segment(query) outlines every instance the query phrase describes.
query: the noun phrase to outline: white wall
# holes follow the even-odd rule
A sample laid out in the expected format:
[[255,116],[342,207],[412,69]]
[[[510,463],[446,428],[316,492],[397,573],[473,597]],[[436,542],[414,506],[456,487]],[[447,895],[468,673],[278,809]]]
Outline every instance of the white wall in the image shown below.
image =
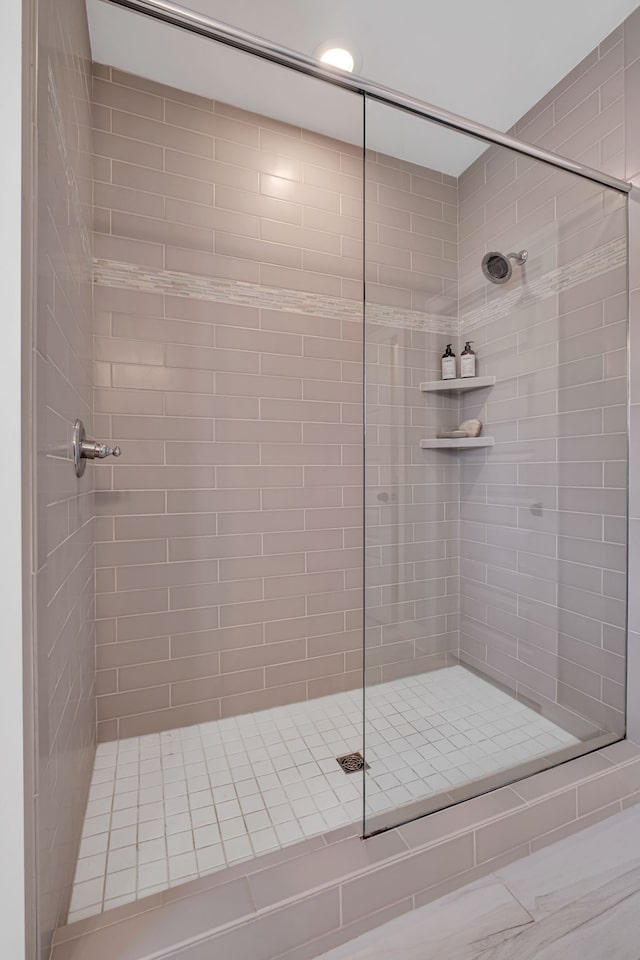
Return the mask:
[[0,924],[2,931],[2,957],[20,960],[25,956],[23,729],[23,701],[21,487],[21,190],[22,120],[22,0],[3,0],[0,39],[0,115],[3,132],[3,143],[0,160],[0,273],[2,288],[2,347],[0,351],[0,407],[6,414],[1,428],[2,456],[0,463],[0,502],[2,506],[2,534],[0,538],[0,609],[2,613],[2,690],[0,702],[2,816],[0,823]]

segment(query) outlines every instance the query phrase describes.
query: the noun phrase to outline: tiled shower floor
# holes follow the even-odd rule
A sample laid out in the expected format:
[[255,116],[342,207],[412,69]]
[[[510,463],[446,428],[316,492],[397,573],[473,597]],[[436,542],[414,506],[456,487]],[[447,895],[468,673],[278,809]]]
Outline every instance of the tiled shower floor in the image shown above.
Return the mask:
[[[362,692],[357,690],[232,718],[99,745],[85,820],[68,922],[85,917],[362,818],[362,774],[345,775],[334,758],[361,748]],[[367,809],[375,815],[579,742],[564,730],[459,665],[374,686],[367,691]]]

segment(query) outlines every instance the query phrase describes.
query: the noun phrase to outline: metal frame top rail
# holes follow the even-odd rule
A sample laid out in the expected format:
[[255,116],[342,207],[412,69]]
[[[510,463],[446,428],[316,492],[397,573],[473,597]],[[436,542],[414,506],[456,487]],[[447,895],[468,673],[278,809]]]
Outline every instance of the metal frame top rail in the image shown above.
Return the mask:
[[483,141],[502,146],[602,185],[627,194],[631,191],[631,184],[583,164],[563,157],[422,101],[376,83],[321,63],[313,58],[209,17],[168,0],[101,0],[107,3],[128,9],[240,50],[331,84],[347,89]]

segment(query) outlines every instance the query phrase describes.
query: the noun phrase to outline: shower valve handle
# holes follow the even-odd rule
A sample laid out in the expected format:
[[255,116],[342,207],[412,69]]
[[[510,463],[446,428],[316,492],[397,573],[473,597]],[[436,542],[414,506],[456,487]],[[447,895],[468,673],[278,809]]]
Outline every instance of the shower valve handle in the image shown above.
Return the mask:
[[72,456],[77,477],[82,477],[85,471],[87,459],[103,459],[109,456],[119,457],[122,453],[119,446],[110,447],[107,443],[91,440],[87,440],[84,425],[81,420],[77,419],[74,424],[72,446]]
[[81,441],[81,457],[88,459],[102,459],[112,455],[118,458],[121,454],[120,446],[110,447],[105,443],[101,443],[96,441],[85,441]]

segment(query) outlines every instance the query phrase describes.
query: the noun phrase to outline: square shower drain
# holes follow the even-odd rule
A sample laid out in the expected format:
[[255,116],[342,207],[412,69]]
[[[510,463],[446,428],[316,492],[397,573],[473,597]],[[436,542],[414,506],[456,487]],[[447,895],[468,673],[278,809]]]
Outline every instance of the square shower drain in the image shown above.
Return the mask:
[[343,771],[348,774],[356,772],[365,769],[369,769],[369,765],[365,763],[364,759],[359,752],[355,752],[335,758]]

